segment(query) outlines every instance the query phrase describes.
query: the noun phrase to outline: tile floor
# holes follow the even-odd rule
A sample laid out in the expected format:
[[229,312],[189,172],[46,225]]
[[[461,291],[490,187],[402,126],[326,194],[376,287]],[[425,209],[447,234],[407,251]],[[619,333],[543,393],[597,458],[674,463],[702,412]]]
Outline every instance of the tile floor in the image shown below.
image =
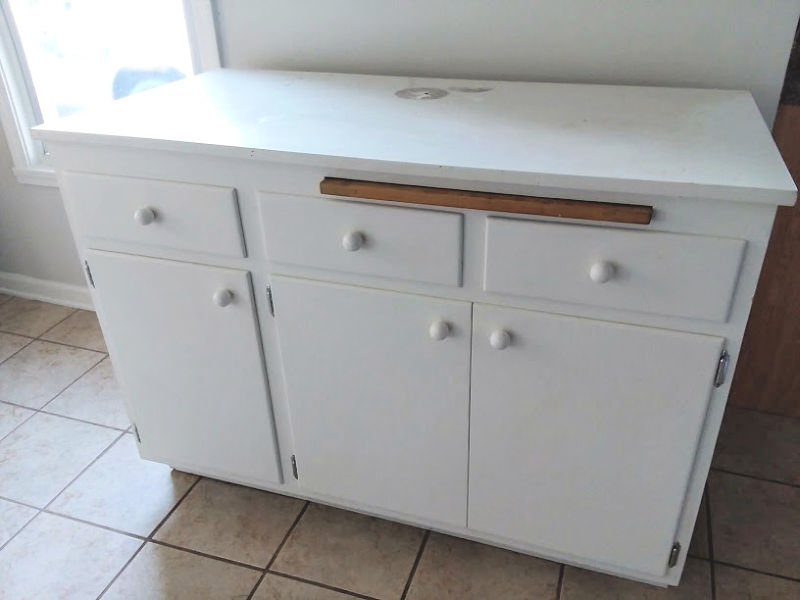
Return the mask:
[[581,600],[585,599],[784,600],[800,598],[800,420],[733,408],[728,409],[681,586],[667,590],[610,577],[346,511],[185,474],[139,459],[94,313],[0,295],[0,598],[7,600],[60,598],[169,599],[345,600],[349,598],[462,600],[483,599]]

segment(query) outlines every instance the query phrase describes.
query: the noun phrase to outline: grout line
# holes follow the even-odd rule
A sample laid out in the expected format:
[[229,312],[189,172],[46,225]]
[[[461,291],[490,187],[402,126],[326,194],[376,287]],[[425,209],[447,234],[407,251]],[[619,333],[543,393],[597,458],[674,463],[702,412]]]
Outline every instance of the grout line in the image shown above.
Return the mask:
[[401,600],[405,600],[406,599],[414,577],[431,533],[430,530],[426,530],[422,540],[413,564],[402,593]]
[[[20,337],[24,337],[29,340],[27,343],[6,358],[0,361],[0,365],[1,365],[11,359],[22,351],[36,341],[36,338],[31,338],[28,336],[19,336],[19,334],[9,334],[12,335],[16,335]],[[9,332],[4,332],[0,331],[0,333],[7,333]]]
[[[14,538],[18,535],[36,518],[42,513],[41,509],[35,509],[37,512],[31,518],[26,521],[20,529],[13,534],[10,538],[0,545],[0,552],[7,546],[9,545]],[[23,505],[30,508],[35,508],[28,505]]]
[[203,478],[199,476],[196,476],[196,480],[192,483],[186,491],[178,500],[175,504],[154,528],[147,537],[147,541],[153,540],[154,536],[177,509],[184,500],[198,484]]
[[762,575],[800,583],[800,578],[788,576],[757,569],[725,561],[715,560],[715,564],[751,572]]
[[780,485],[796,488],[800,488],[800,484],[791,483],[783,481],[762,477],[745,473],[742,473],[726,469],[715,467],[711,467],[711,471],[714,471],[726,474],[753,479],[759,481]]
[[710,572],[711,596],[712,600],[716,600],[716,585],[715,564],[714,555],[713,536],[710,491],[707,483],[704,491],[705,495],[706,519],[708,543],[708,549]]
[[270,570],[277,557],[291,534],[307,510],[311,502],[306,501],[304,505],[289,528],[273,554],[263,572],[248,595],[246,600],[251,600],[258,588],[261,584],[266,575]]
[[150,541],[152,541],[152,537],[161,526],[173,513],[177,507],[189,493],[197,484],[200,481],[201,477],[197,477],[194,483],[186,491],[162,520],[158,524],[152,532],[147,536],[139,547],[125,563],[106,586],[98,596],[98,600],[106,593],[146,545]]
[[64,418],[70,420],[92,425],[124,433],[127,433],[129,428],[125,428],[113,426],[86,420],[71,416],[52,412],[41,409],[37,411],[42,414]]
[[269,571],[272,567],[283,547],[297,526],[312,502],[307,501],[300,511],[292,524],[276,549],[272,557],[264,570]]
[[[7,438],[18,429],[21,427],[36,415],[38,411],[32,409],[28,409],[33,413],[29,415],[4,435],[0,437],[0,443]],[[16,407],[21,407],[21,405],[17,405],[12,403],[3,402]],[[22,408],[27,408],[26,406]]]
[[77,377],[59,391],[43,405],[37,410],[43,409],[61,395],[65,391],[79,380],[86,375],[97,366],[105,359],[105,355],[84,371]]
[[66,316],[37,336],[36,335],[37,339],[41,339],[45,335],[64,322],[78,312],[78,309],[72,309],[72,311]]
[[67,519],[102,529],[119,534],[134,538],[144,542],[146,540],[145,536],[118,529],[95,522],[90,521],[82,518],[72,516],[68,514],[62,513],[49,509],[41,509],[41,512],[49,515]]
[[69,343],[61,341],[56,341],[43,338],[36,338],[35,341],[39,341],[45,343],[58,345],[86,351],[91,352],[99,353],[107,356],[107,351],[102,350],[98,350],[94,348],[90,348]]
[[274,575],[288,579],[308,584],[313,586],[322,588],[364,600],[380,600],[374,597],[347,590],[342,588],[307,579],[297,576],[275,571],[268,571],[268,573]]
[[565,571],[565,565],[561,563],[560,567],[558,580],[557,585],[556,600],[561,600],[564,581]]
[[43,508],[43,510],[49,509],[50,505],[58,499],[65,490],[69,487],[103,456],[107,453],[109,449],[115,445],[125,434],[123,431],[118,436],[88,464],[57,493]]
[[181,551],[222,562],[260,572],[264,570],[263,569],[254,565],[207,553],[160,540],[152,539],[146,539],[145,542]]
[[97,600],[100,600],[116,581],[125,569],[129,566],[140,552],[146,546],[147,542],[143,541],[141,545],[137,549],[131,556],[123,565],[120,569],[103,589],[99,595],[97,596]]

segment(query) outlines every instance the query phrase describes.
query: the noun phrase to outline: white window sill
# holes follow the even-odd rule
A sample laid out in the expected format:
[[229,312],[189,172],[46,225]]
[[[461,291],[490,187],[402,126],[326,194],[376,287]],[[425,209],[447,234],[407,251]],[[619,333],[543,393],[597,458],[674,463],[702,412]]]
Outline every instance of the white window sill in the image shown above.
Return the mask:
[[19,183],[24,184],[53,187],[58,187],[58,182],[56,174],[52,167],[42,166],[31,166],[29,167],[14,167],[13,171]]

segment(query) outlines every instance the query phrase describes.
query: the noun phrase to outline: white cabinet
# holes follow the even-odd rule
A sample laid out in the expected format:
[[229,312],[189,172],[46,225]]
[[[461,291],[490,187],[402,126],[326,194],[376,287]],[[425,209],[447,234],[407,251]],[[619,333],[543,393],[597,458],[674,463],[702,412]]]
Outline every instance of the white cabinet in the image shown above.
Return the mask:
[[462,527],[466,525],[470,331],[471,303],[278,277],[273,278],[275,311],[289,401],[300,487],[329,497],[342,498],[370,506]]
[[140,437],[140,450],[142,457],[234,480],[268,483],[280,481],[273,425],[249,272],[90,250],[85,253],[95,286],[94,298],[103,329],[108,339],[114,367],[129,402],[129,408]]
[[477,304],[474,309],[471,407],[469,516],[470,529],[533,545],[544,550],[660,576],[665,573],[693,464],[722,343],[721,338]]

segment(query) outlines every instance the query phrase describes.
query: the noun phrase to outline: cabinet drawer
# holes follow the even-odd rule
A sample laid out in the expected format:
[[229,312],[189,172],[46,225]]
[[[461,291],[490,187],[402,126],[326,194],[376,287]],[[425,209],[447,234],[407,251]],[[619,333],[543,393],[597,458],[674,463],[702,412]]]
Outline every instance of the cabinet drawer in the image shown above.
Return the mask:
[[461,285],[462,214],[437,211],[379,206],[363,203],[261,193],[260,197],[262,218],[268,257],[273,262],[397,279],[452,285]]
[[566,225],[490,217],[487,221],[484,287],[486,291],[660,314],[719,321],[726,321],[746,242],[737,239]]
[[231,188],[155,180],[66,172],[62,174],[61,187],[69,206],[76,235],[84,237],[235,257],[245,257],[245,251],[235,190]]

